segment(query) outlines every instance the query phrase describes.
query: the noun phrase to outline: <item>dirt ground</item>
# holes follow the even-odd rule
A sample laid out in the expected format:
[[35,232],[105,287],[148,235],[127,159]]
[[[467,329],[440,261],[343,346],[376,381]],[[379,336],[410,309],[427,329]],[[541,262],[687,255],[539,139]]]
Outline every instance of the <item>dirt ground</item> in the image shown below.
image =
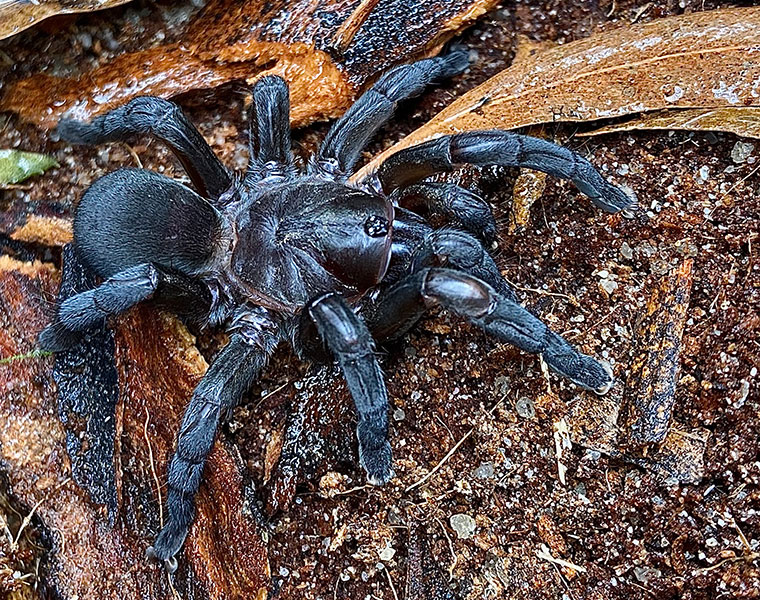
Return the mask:
[[[586,138],[574,137],[590,125],[554,125],[537,130],[584,154],[609,178],[635,190],[641,209],[630,218],[598,212],[568,183],[549,180],[523,231],[510,235],[513,171],[493,169],[452,176],[482,191],[493,205],[501,227],[496,262],[525,305],[586,352],[610,361],[620,382],[604,402],[551,375],[544,377],[538,361],[442,313],[425,319],[402,343],[380,348],[391,400],[391,439],[398,477],[383,488],[366,487],[356,456],[352,421],[337,429],[334,448],[318,447],[290,509],[266,518],[272,585],[270,599],[518,598],[533,599],[678,598],[760,598],[760,335],[760,265],[757,259],[760,225],[760,142],[719,133],[633,132]],[[574,426],[585,419],[603,421],[608,407],[631,400],[625,385],[631,365],[642,350],[638,327],[648,302],[674,271],[691,260],[693,264],[671,428],[696,443],[684,454],[689,477],[675,477],[657,456],[632,459],[625,447],[592,442]],[[736,5],[709,1],[601,2],[545,0],[507,2],[484,17],[461,38],[479,59],[469,73],[404,106],[367,153],[367,158],[420,125],[457,96],[509,65],[520,33],[538,41],[563,43],[628,22]],[[197,7],[187,2],[138,2],[87,16],[56,18],[0,44],[7,63],[0,75],[7,81],[46,69],[54,75],[98,65],[119,53],[176,38]],[[19,205],[66,218],[85,188],[98,177],[121,166],[135,166],[135,159],[124,144],[77,149],[51,140],[48,133],[0,115],[0,147],[51,152],[62,166],[3,195],[1,222],[10,231]],[[264,481],[266,447],[304,395],[318,392],[315,380],[300,384],[308,369],[287,351],[281,351],[221,433],[236,444],[253,482]],[[246,164],[246,125],[239,85],[186,95],[179,100],[223,161],[239,169]],[[143,166],[181,178],[180,165],[156,142],[140,141],[131,146]],[[306,157],[327,129],[323,123],[296,132],[296,151]],[[3,239],[5,250],[21,258],[59,259],[57,253]],[[453,454],[422,484],[414,486],[455,447]],[[200,337],[201,351],[212,353],[213,339]],[[573,432],[569,449],[561,429],[567,422]],[[265,486],[256,486],[262,507],[269,492]],[[622,421],[606,433],[626,436]],[[346,394],[335,391],[336,402],[343,408]]]

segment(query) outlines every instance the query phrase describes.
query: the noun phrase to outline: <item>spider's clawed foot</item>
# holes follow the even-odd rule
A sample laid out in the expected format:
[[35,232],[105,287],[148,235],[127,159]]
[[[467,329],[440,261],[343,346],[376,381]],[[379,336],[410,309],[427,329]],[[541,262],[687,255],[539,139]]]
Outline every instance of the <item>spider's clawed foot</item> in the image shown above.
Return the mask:
[[392,468],[392,454],[390,444],[384,439],[376,439],[377,444],[369,445],[366,439],[367,436],[361,430],[363,425],[360,423],[357,432],[359,439],[364,441],[359,444],[359,457],[360,463],[367,473],[367,479],[370,484],[379,486],[385,484],[396,476]]
[[606,394],[614,384],[614,379],[612,371],[609,365],[577,351],[571,345],[558,335],[548,331],[546,346],[542,357],[551,368],[583,388],[593,391],[600,395]]
[[173,574],[178,568],[178,563],[177,558],[173,555],[163,559],[159,558],[158,554],[154,546],[150,546],[146,551],[146,558],[151,559],[160,560],[163,564],[166,571],[169,575]]

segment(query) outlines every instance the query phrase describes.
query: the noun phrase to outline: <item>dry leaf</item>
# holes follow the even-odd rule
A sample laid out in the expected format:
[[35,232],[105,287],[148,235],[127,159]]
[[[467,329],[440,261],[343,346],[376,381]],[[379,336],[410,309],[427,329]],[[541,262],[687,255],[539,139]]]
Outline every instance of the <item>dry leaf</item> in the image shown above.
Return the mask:
[[744,137],[760,138],[760,108],[744,107],[724,107],[726,108],[673,110],[644,114],[637,118],[622,123],[614,124],[589,132],[580,133],[579,136],[591,136],[624,131],[641,130],[676,130],[699,131],[718,131],[730,133]]
[[760,8],[753,7],[703,12],[657,20],[646,24],[617,29],[533,54],[464,95],[419,129],[372,161],[354,179],[361,179],[390,155],[401,149],[439,135],[463,131],[495,128],[509,129],[553,121],[588,121],[668,108],[756,106],[760,103]]
[[[160,513],[155,481],[166,482],[166,467],[185,405],[206,364],[192,344],[193,340],[177,319],[141,307],[121,319],[116,334],[116,364],[122,391],[117,414],[119,481],[121,505],[114,524],[73,480],[64,430],[57,416],[55,387],[51,380],[52,358],[29,358],[0,365],[0,451],[7,488],[17,502],[34,508],[42,529],[53,549],[40,576],[53,597],[92,599],[119,597],[168,598],[174,597],[163,569],[146,559],[144,553],[158,531]],[[214,447],[198,500],[198,513],[173,582],[181,597],[228,598],[237,597],[258,598],[269,584],[269,569],[266,549],[248,508],[252,505],[249,488],[242,483],[241,468],[234,450],[219,442]],[[5,256],[0,257],[0,357],[26,354],[34,349],[37,332],[49,322],[58,280],[58,271],[48,263],[21,263]]]
[[264,73],[281,75],[289,81],[291,92],[292,120],[295,125],[337,116],[344,111],[364,84],[392,65],[436,52],[445,41],[496,4],[496,0],[459,0],[427,2],[352,0],[249,2],[231,3],[226,0],[212,0],[189,27],[182,40],[177,43],[120,56],[111,63],[74,78],[61,79],[42,73],[11,84],[0,101],[0,110],[15,111],[24,119],[44,127],[54,127],[62,115],[87,120],[144,93],[168,98],[195,89],[212,88],[233,80],[246,79],[250,81]]
[[128,0],[36,0],[32,1],[16,0],[0,0],[0,39],[6,38],[22,31],[44,19],[55,15],[72,13],[96,11],[126,3]]

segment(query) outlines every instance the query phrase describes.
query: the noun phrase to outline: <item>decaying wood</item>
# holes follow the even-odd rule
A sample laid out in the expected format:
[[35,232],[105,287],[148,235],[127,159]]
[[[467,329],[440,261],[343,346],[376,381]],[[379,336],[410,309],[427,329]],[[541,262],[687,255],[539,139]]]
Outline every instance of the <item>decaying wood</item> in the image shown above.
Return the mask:
[[663,442],[668,432],[674,404],[679,371],[681,341],[687,318],[692,279],[693,260],[687,259],[672,276],[664,278],[651,296],[635,337],[637,341],[636,357],[631,365],[627,384],[628,430],[629,443],[634,447]]
[[96,11],[126,3],[130,0],[38,0],[29,2],[21,0],[0,0],[0,40],[20,32],[47,18],[55,15],[64,14]]
[[495,4],[496,0],[457,0],[446,2],[418,2],[410,0],[394,0],[378,3],[367,0],[325,0],[319,3],[308,0],[230,3],[226,0],[212,0],[192,24],[180,42],[120,56],[110,63],[76,77],[61,79],[42,73],[12,84],[0,100],[0,110],[15,111],[24,119],[44,127],[54,127],[62,116],[86,120],[126,102],[133,97],[146,94],[169,97],[196,89],[209,89],[234,80],[252,80],[264,74],[278,74],[287,79],[290,85],[293,124],[298,125],[337,116],[344,111],[364,84],[393,65],[436,53],[443,43]]
[[650,23],[617,29],[534,53],[462,96],[427,123],[372,161],[356,178],[364,177],[391,154],[403,148],[436,136],[464,131],[495,128],[508,129],[555,121],[589,121],[669,108],[710,108],[760,105],[757,85],[760,80],[760,8],[744,8],[697,13],[657,20]]
[[[31,358],[0,365],[0,386],[5,391],[0,397],[0,455],[14,499],[34,510],[52,546],[43,570],[52,595],[63,598],[147,597],[168,599],[174,593],[162,568],[145,559],[145,551],[160,528],[159,487],[166,479],[166,468],[183,409],[206,366],[184,327],[174,318],[142,307],[122,319],[116,331],[116,362],[121,392],[116,412],[119,507],[113,523],[73,480],[64,431],[56,412],[56,390],[51,378],[52,358]],[[234,451],[219,441],[214,448],[198,502],[198,513],[172,586],[184,597],[230,598],[238,597],[261,598],[269,579],[268,558],[252,511],[251,490],[242,479],[239,462]],[[21,263],[5,257],[0,266],[0,351],[6,357],[33,351],[37,332],[49,322],[58,281],[58,270],[45,263]]]
[[613,388],[610,394],[600,399],[587,394],[571,408],[570,419],[573,441],[582,445],[646,468],[665,479],[672,479],[684,483],[696,483],[702,478],[708,431],[700,429],[685,431],[672,421],[680,362],[681,341],[687,317],[692,279],[693,260],[687,259],[678,269],[664,278],[651,296],[634,338],[637,342],[625,390]]
[[286,511],[295,497],[296,486],[307,481],[316,479],[335,465],[342,452],[350,454],[350,460],[359,461],[352,449],[345,447],[347,441],[353,442],[354,437],[353,424],[356,419],[351,399],[340,374],[335,368],[317,369],[314,375],[305,380],[301,389],[295,396],[287,419],[282,429],[268,445],[266,460],[267,484],[265,491],[265,510],[270,515]]
[[409,599],[430,600],[455,600],[459,598],[448,587],[442,567],[433,556],[423,528],[413,523],[409,528],[408,557],[405,598]]

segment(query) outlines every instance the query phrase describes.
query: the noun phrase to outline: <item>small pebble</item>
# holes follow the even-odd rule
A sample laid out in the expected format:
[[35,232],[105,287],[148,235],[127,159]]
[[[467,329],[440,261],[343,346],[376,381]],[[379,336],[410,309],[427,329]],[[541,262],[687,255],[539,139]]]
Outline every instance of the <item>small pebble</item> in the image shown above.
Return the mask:
[[396,421],[403,421],[405,417],[405,412],[400,408],[396,408],[393,412],[393,419]]
[[475,532],[476,528],[475,520],[470,516],[464,513],[452,515],[450,518],[450,525],[455,531],[459,539],[470,539]]
[[389,545],[377,553],[380,559],[385,562],[392,560],[396,553],[395,549],[394,549]]
[[648,567],[634,567],[634,575],[640,582],[645,584],[649,582],[650,579],[657,579],[661,577],[661,571],[657,569]]
[[710,172],[710,168],[707,166],[702,166],[698,171],[695,177],[695,181],[699,184],[705,183],[709,178]]
[[740,164],[746,162],[754,150],[754,144],[747,142],[737,141],[734,146],[731,152],[731,158],[734,163]]
[[600,285],[605,292],[610,295],[615,292],[619,288],[618,283],[613,280],[609,279],[603,279],[600,283]]
[[516,405],[516,410],[519,416],[523,418],[530,419],[535,416],[535,408],[534,404],[532,400],[526,397],[522,397],[517,400]]
[[633,251],[632,249],[627,242],[623,242],[620,249],[620,252],[623,257],[629,260],[633,259]]
[[495,472],[493,463],[489,462],[483,462],[476,468],[474,472],[474,476],[479,479],[488,479],[493,478]]

